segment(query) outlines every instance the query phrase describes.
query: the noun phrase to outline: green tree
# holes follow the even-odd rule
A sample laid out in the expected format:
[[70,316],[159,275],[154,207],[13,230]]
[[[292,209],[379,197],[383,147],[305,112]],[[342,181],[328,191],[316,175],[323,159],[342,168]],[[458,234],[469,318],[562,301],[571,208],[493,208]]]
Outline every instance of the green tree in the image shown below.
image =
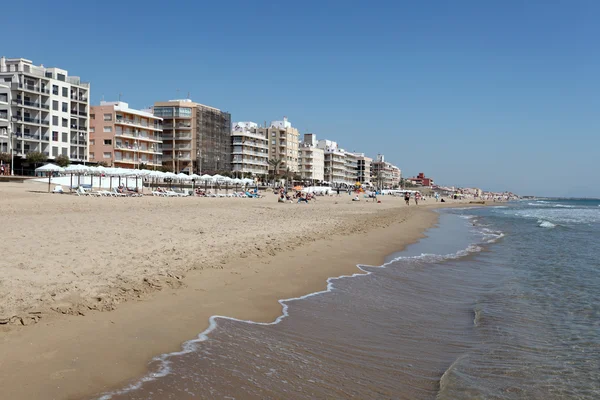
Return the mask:
[[139,162],[138,169],[142,170],[140,169],[147,169],[147,164],[142,162],[140,164]]
[[107,167],[108,167],[108,163],[103,161],[101,161],[97,163],[98,166]]
[[273,186],[275,186],[275,181],[278,179],[279,175],[279,167],[283,161],[282,157],[277,159],[271,159],[268,161],[269,165],[273,167]]
[[4,163],[10,163],[11,161],[11,157],[9,153],[1,152],[0,153],[0,161]]
[[55,160],[56,164],[64,168],[65,167],[66,167],[70,164],[70,160],[68,156],[64,155],[60,155],[55,158]]
[[26,154],[26,158],[27,162],[33,164],[35,169],[36,167],[37,169],[37,165],[46,161],[48,157],[44,154],[40,152],[30,152]]

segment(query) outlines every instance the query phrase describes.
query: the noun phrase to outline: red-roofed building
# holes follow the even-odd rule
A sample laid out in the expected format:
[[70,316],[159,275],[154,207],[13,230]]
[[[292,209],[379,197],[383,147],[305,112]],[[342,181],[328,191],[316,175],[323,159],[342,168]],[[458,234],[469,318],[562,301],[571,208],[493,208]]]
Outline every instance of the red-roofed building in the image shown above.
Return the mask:
[[417,177],[408,178],[408,182],[409,181],[416,185],[426,187],[430,187],[434,185],[434,183],[433,178],[431,178],[425,177],[424,173],[419,173]]

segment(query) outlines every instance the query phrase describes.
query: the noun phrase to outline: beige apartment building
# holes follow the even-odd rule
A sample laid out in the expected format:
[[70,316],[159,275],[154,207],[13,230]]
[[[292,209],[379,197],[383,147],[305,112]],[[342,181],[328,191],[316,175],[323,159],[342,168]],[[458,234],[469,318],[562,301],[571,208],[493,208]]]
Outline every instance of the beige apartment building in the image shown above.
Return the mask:
[[143,163],[149,170],[162,166],[162,118],[155,117],[152,113],[129,108],[128,104],[124,102],[108,102],[102,101],[100,105],[91,107],[90,122],[90,132],[89,157],[91,162],[102,162],[111,167],[130,168],[139,168]]
[[231,134],[232,146],[232,170],[236,178],[249,175],[261,177],[266,177],[269,169],[269,156],[268,152],[269,146],[267,137],[265,132],[259,131],[258,124],[251,122],[235,122],[233,126]]
[[189,99],[156,102],[153,108],[154,115],[163,118],[163,165],[177,173],[182,172],[201,174],[213,174],[231,170],[231,115],[216,108],[193,102]]
[[[299,139],[300,135],[298,130],[292,126],[286,117],[281,121],[272,121],[270,126],[258,128],[258,132],[265,134],[269,142],[269,159],[273,160],[280,159],[282,160],[276,172],[281,175],[285,173],[289,169],[290,172],[298,172],[298,159]],[[269,165],[269,171],[273,171],[273,167]]]
[[373,185],[380,189],[390,189],[398,187],[400,183],[401,171],[397,166],[385,161],[385,156],[380,153],[372,164],[371,169],[371,181]]
[[298,165],[299,173],[303,180],[308,181],[318,181],[320,182],[324,180],[324,151],[316,146],[318,142],[315,134],[309,133],[304,135],[304,141],[300,144],[298,152]]

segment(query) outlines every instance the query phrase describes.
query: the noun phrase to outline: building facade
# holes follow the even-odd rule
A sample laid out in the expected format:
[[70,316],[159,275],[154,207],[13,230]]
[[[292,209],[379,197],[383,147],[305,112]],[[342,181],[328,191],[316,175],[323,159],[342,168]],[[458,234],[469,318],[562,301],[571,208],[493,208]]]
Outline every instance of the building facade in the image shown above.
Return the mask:
[[247,176],[250,174],[253,176],[264,177],[268,174],[269,167],[268,140],[264,132],[260,132],[256,123],[252,122],[238,122],[233,124],[231,136],[232,144],[232,159],[231,164],[234,175],[238,177]]
[[391,189],[396,188],[400,185],[401,171],[397,166],[385,161],[384,155],[378,154],[376,161],[372,161],[371,170],[371,183],[379,189]]
[[168,167],[177,173],[182,171],[191,174],[215,174],[219,172],[231,170],[231,115],[216,108],[193,102],[187,99],[162,102],[156,102],[153,108],[154,115],[163,118],[163,165]]
[[8,129],[14,156],[24,159],[29,152],[40,152],[51,160],[60,155],[68,156],[71,160],[85,162],[88,158],[88,133],[90,84],[81,81],[79,77],[69,75],[67,70],[33,65],[32,61],[22,58],[11,59],[0,57],[0,82],[10,87],[10,94],[6,96],[6,100],[10,100],[9,109],[5,106],[0,108],[2,116],[10,116]]
[[143,164],[149,169],[155,169],[162,166],[162,118],[154,116],[152,113],[129,108],[128,104],[124,102],[108,102],[102,101],[100,105],[91,107],[90,124],[90,143],[89,157],[91,162],[102,162],[109,166],[125,168],[138,168]]
[[273,171],[280,175],[285,174],[288,170],[293,173],[298,172],[298,157],[299,141],[300,135],[298,130],[291,125],[286,116],[282,121],[272,121],[270,127],[259,128],[259,132],[264,133],[269,141],[269,160],[282,160],[276,172],[273,165],[269,165],[269,171]]
[[357,156],[357,181],[363,184],[371,184],[371,165],[373,160],[360,152]]
[[347,184],[346,161],[346,153],[342,150],[338,148],[338,144],[336,142],[328,140],[319,140],[316,146],[324,151],[324,181],[335,186]]
[[418,186],[429,187],[433,186],[434,184],[433,178],[427,177],[421,172],[415,177],[408,178],[407,180],[414,184]]
[[317,147],[318,142],[315,134],[309,133],[304,135],[304,139],[302,143],[300,143],[298,151],[298,172],[304,181],[317,181],[321,182],[325,180],[324,173],[324,153],[323,149]]

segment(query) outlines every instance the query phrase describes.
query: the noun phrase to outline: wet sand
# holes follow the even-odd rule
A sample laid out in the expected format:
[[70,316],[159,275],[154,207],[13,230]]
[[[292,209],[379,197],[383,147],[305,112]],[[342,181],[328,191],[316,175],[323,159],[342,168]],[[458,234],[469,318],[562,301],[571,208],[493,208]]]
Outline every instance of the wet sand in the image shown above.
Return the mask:
[[208,326],[208,317],[216,314],[258,321],[271,321],[281,313],[280,298],[289,298],[324,289],[327,277],[358,272],[356,263],[380,265],[385,256],[420,238],[424,230],[436,223],[437,217],[429,208],[453,205],[430,202],[416,207],[406,207],[400,198],[382,197],[382,203],[352,202],[350,196],[320,198],[314,205],[278,204],[272,195],[262,199],[143,198],[139,199],[90,198],[32,193],[40,185],[0,185],[4,236],[0,266],[0,305],[8,322],[0,326],[0,382],[4,397],[14,399],[66,399],[83,398],[124,384],[144,374],[148,362],[155,355],[178,350],[183,342],[194,337]]

